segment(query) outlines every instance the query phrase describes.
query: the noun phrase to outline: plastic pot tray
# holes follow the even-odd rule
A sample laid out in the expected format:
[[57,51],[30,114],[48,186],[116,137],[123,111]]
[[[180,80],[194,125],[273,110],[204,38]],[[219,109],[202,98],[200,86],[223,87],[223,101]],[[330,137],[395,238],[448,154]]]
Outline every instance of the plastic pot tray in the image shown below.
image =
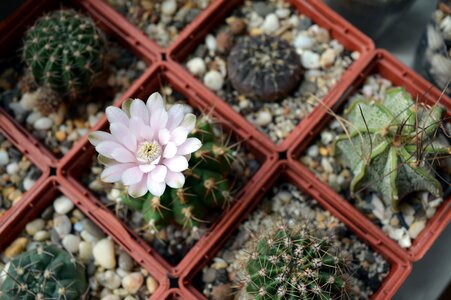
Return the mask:
[[[425,228],[413,242],[412,246],[408,249],[402,249],[398,244],[382,231],[380,227],[374,224],[342,197],[326,184],[321,181],[306,167],[297,161],[300,156],[331,120],[331,116],[323,109],[317,111],[311,118],[312,122],[298,138],[297,142],[288,154],[289,161],[296,169],[298,174],[311,183],[319,193],[345,215],[352,220],[361,224],[362,228],[368,228],[375,232],[383,244],[402,257],[414,261],[421,259],[451,219],[451,199],[445,199],[432,218],[428,220]],[[418,101],[432,105],[442,96],[440,103],[447,109],[446,115],[449,120],[451,113],[451,100],[428,82],[397,60],[387,52],[383,50],[376,50],[368,65],[337,100],[333,105],[333,110],[338,111],[347,100],[362,84],[369,75],[376,73],[392,82],[394,86],[402,86],[409,92],[414,99],[418,98]]]
[[7,220],[4,224],[0,226],[0,251],[3,251],[24,229],[27,223],[38,217],[53,201],[58,196],[62,194],[69,198],[75,205],[84,214],[108,235],[112,237],[117,244],[125,251],[140,265],[145,269],[158,281],[159,285],[157,290],[150,299],[161,299],[161,294],[165,292],[168,288],[169,283],[163,269],[157,263],[153,264],[148,261],[143,259],[143,251],[139,247],[131,248],[126,239],[118,239],[114,227],[103,226],[99,220],[105,217],[95,204],[83,198],[78,197],[72,193],[72,188],[66,182],[59,180],[54,176],[47,179],[44,183],[40,185],[33,195],[33,197],[28,197],[22,206],[15,210],[15,217]]
[[[200,249],[204,249],[209,240],[218,236],[218,234],[230,220],[231,216],[253,201],[254,196],[262,186],[264,177],[268,175],[268,171],[275,161],[275,154],[261,146],[259,136],[254,136],[234,122],[234,115],[230,116],[209,106],[199,94],[175,72],[169,64],[162,62],[156,64],[145,74],[149,75],[133,96],[133,98],[147,99],[151,92],[157,91],[162,84],[167,83],[187,98],[188,103],[194,108],[202,112],[211,112],[213,117],[218,120],[225,132],[229,132],[256,157],[260,164],[260,168],[238,193],[235,201],[228,211],[223,212],[221,216],[213,223],[202,237],[176,266],[171,265],[131,229],[121,221],[111,212],[89,191],[79,181],[83,173],[87,173],[96,152],[85,136],[80,142],[77,150],[71,155],[66,155],[63,159],[61,166],[58,170],[58,176],[65,177],[79,194],[90,202],[95,203],[104,211],[105,216],[102,220],[114,227],[119,236],[130,241],[130,247],[140,247],[144,249],[148,257],[153,257],[160,262],[171,276],[178,276],[197,255]],[[99,128],[107,131],[108,124],[105,118]],[[121,102],[115,104],[120,107]]]
[[[265,144],[279,152],[285,152],[296,141],[304,129],[305,125],[310,122],[310,115],[303,119],[281,143],[276,144],[265,134],[261,132],[228,104],[189,73],[184,66],[180,65],[194,51],[197,46],[205,40],[205,36],[213,30],[236,8],[243,4],[244,0],[223,0],[209,6],[204,16],[195,20],[190,28],[191,31],[186,30],[181,33],[177,40],[169,49],[166,56],[171,61],[178,62],[179,72],[184,74],[191,85],[199,86],[199,89],[212,103],[223,111],[227,111],[231,114],[235,114],[240,119],[240,123],[250,132],[254,135],[261,135]],[[370,55],[374,49],[374,45],[372,41],[341,17],[319,1],[309,0],[304,1],[296,0],[286,0],[301,13],[305,15],[318,25],[330,31],[332,37],[340,42],[347,50],[360,52],[360,57],[346,71],[337,83],[322,100],[325,103],[333,103],[362,70],[366,64],[366,60]]]
[[[15,12],[12,16],[5,20],[0,29],[0,57],[4,57],[13,53],[19,49],[20,41],[28,27],[32,25],[37,18],[41,16],[46,12],[60,8],[62,5],[75,8],[89,15],[95,20],[97,25],[106,33],[111,36],[116,40],[125,48],[131,50],[136,56],[145,61],[148,66],[158,59],[155,54],[151,52],[145,47],[133,36],[124,31],[120,22],[112,22],[107,18],[96,10],[92,8],[90,4],[84,0],[57,1],[49,0],[38,1],[28,0],[23,5],[18,8],[18,13]],[[0,114],[6,116],[23,135],[33,144],[38,148],[42,154],[42,160],[52,167],[56,167],[60,160],[44,145],[38,141],[35,137],[2,108],[0,108]],[[143,73],[120,98],[128,98],[140,84],[144,74]],[[71,150],[77,147],[75,142]],[[70,155],[71,151],[66,154]]]
[[293,184],[301,191],[309,195],[317,201],[326,210],[336,217],[342,222],[360,239],[366,243],[376,252],[382,254],[391,266],[391,272],[382,283],[378,291],[373,295],[371,299],[390,299],[401,285],[411,271],[411,265],[406,259],[402,259],[392,252],[390,248],[379,240],[374,234],[374,230],[371,228],[367,229],[358,222],[351,220],[341,213],[313,187],[313,185],[297,174],[297,170],[289,166],[288,162],[281,161],[273,169],[276,173],[269,177],[252,202],[240,215],[235,216],[232,227],[221,230],[220,234],[220,238],[211,241],[198,255],[191,263],[191,267],[184,272],[180,278],[179,283],[181,290],[187,294],[191,292],[192,296],[186,299],[207,299],[190,283],[193,279],[217,253],[236,229],[243,223],[272,187],[279,182],[289,182]]

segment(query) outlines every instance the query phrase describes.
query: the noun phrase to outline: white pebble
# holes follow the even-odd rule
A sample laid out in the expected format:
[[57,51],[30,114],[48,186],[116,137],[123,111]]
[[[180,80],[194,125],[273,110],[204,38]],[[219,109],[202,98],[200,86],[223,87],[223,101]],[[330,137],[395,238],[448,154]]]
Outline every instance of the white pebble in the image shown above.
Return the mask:
[[327,68],[331,66],[334,62],[336,57],[335,51],[332,49],[328,49],[322,53],[321,56],[320,60],[320,64],[322,68]]
[[81,241],[80,237],[75,235],[70,234],[68,235],[67,235],[63,238],[62,243],[63,246],[68,252],[75,253],[79,250],[79,246]]
[[101,300],[121,300],[121,298],[119,296],[110,294],[108,295],[107,295],[101,298]]
[[38,112],[33,112],[29,114],[26,120],[26,123],[29,124],[33,125],[38,119],[42,117],[42,115]]
[[7,152],[3,149],[0,149],[0,166],[4,166],[8,164],[9,162],[9,156]]
[[278,17],[284,19],[282,18],[287,18],[290,14],[290,10],[287,8],[280,8],[275,11],[277,12],[275,12]]
[[255,119],[254,123],[259,126],[265,126],[271,123],[272,120],[272,116],[270,112],[266,111],[259,111]]
[[114,269],[116,266],[116,259],[114,245],[113,241],[107,238],[102,240],[101,240],[94,246],[93,251],[93,255],[96,262],[98,264],[103,267],[107,269]]
[[96,276],[97,279],[101,285],[111,290],[114,290],[120,287],[121,283],[121,278],[113,271],[109,270],[104,273],[101,273]]
[[169,16],[174,14],[176,12],[177,8],[177,4],[175,0],[167,0],[163,2],[161,8],[162,13]]
[[42,230],[37,232],[33,235],[33,239],[36,241],[41,242],[48,240],[50,236],[49,232],[44,230]]
[[403,228],[395,228],[389,227],[388,233],[391,238],[395,240],[400,241],[402,238],[404,234],[404,232]]
[[411,241],[410,237],[408,235],[404,235],[399,241],[399,245],[403,248],[410,248],[412,244]]
[[272,33],[273,33],[279,29],[279,20],[276,14],[272,13],[266,16],[261,28],[264,32],[269,34]]
[[331,164],[327,158],[325,157],[324,156],[321,160],[321,165],[325,172],[331,174],[329,173],[333,173],[333,168]]
[[319,149],[318,145],[314,145],[310,146],[307,150],[307,155],[311,157],[317,157],[319,154]]
[[34,185],[36,182],[36,181],[28,177],[27,176],[24,180],[23,184],[25,191],[29,191]]
[[303,34],[298,34],[300,35],[297,35],[294,41],[294,45],[296,48],[303,49],[309,49],[313,47],[314,43],[313,39],[310,37]]
[[308,50],[302,53],[301,62],[304,68],[309,69],[316,69],[320,67],[320,57],[318,54]]
[[334,138],[333,134],[329,131],[323,131],[321,134],[321,142],[326,145],[331,143],[332,142]]
[[212,35],[210,34],[206,36],[205,42],[208,49],[211,53],[214,53],[216,50],[216,38]]
[[70,233],[72,224],[71,223],[69,218],[65,215],[58,215],[54,217],[53,222],[54,228],[60,237],[63,237]]
[[214,91],[218,91],[221,90],[224,83],[224,80],[222,76],[219,72],[215,70],[208,71],[205,75],[203,80],[205,85],[210,89]]
[[188,70],[194,75],[198,76],[202,76],[206,71],[206,66],[204,60],[201,58],[197,57],[188,61],[186,67],[187,65]]
[[371,203],[373,208],[372,212],[379,220],[384,221],[385,219],[385,207],[382,201],[374,194],[373,194]]
[[152,277],[148,277],[146,280],[146,284],[149,294],[154,294],[158,287],[158,282]]
[[38,130],[45,130],[50,129],[53,124],[53,122],[50,118],[44,117],[42,117],[38,119],[34,122],[34,128]]
[[9,164],[8,164],[6,168],[7,173],[11,175],[17,174],[17,173],[20,169],[18,163],[14,162],[13,162]]
[[36,91],[32,93],[24,93],[20,101],[20,105],[26,110],[29,111],[36,107],[37,99],[39,95],[39,93],[40,92]]
[[45,223],[44,220],[40,219],[35,219],[27,224],[25,229],[28,234],[32,236],[33,235],[44,228],[45,227]]
[[418,236],[425,227],[426,225],[426,221],[424,220],[420,220],[415,222],[409,227],[409,234],[412,239],[414,239],[418,237]]
[[71,211],[74,207],[74,205],[72,201],[65,196],[60,196],[54,201],[53,205],[56,212],[60,214],[66,214]]
[[122,279],[122,286],[131,294],[135,294],[141,287],[144,281],[144,279],[141,273],[136,272],[128,275]]
[[80,241],[78,252],[79,250],[79,257],[81,261],[86,262],[88,261],[93,257],[92,254],[93,249],[91,243],[83,241],[81,243]]

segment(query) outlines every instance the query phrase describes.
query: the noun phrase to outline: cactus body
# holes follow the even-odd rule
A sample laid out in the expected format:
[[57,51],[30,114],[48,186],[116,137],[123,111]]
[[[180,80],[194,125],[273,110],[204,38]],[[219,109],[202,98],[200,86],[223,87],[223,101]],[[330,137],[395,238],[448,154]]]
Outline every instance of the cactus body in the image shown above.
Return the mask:
[[38,245],[38,247],[21,254],[13,259],[10,263],[7,271],[7,275],[1,287],[1,299],[43,300],[46,299],[58,299],[77,300],[82,299],[88,287],[85,271],[82,266],[78,264],[69,253],[53,245]]
[[335,146],[335,154],[351,169],[354,176],[350,186],[352,194],[365,189],[374,191],[380,194],[386,203],[397,211],[399,201],[410,193],[420,191],[427,191],[436,196],[441,196],[443,192],[440,182],[435,178],[431,157],[443,155],[450,155],[451,149],[447,141],[436,137],[443,112],[442,108],[438,106],[431,108],[416,105],[407,92],[402,88],[393,88],[387,91],[387,95],[382,103],[373,103],[366,99],[356,100],[344,114],[349,123],[348,128],[349,135],[340,136],[337,140]]
[[41,18],[28,30],[24,43],[23,57],[37,84],[64,95],[77,95],[89,89],[92,83],[94,75],[98,74],[102,69],[105,46],[105,41],[101,33],[92,20],[73,10],[64,9],[52,12]]

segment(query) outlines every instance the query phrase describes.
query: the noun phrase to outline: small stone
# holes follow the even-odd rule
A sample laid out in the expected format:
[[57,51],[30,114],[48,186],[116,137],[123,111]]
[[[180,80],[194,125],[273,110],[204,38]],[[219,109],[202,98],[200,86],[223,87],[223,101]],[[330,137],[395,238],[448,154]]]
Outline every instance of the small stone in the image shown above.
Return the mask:
[[256,1],[252,4],[253,6],[252,8],[259,16],[264,17],[265,17],[274,11],[274,9],[273,5],[264,1]]
[[216,40],[217,50],[222,53],[228,53],[231,49],[233,46],[233,37],[228,33],[224,31],[222,31],[216,36]]
[[121,283],[121,279],[114,271],[108,270],[104,273],[101,273],[96,276],[96,279],[99,281],[100,285],[101,285],[111,290],[114,290],[120,287]]
[[130,271],[133,269],[134,265],[133,259],[127,254],[128,253],[123,252],[119,255],[118,262],[119,268],[120,268],[125,271]]
[[141,287],[143,285],[144,279],[141,273],[136,272],[128,275],[122,279],[122,285],[130,294],[134,294],[138,292],[138,291]]
[[288,17],[290,14],[290,10],[287,8],[280,8],[275,11],[277,12],[275,12],[278,17],[283,19]]
[[9,164],[8,164],[6,168],[7,173],[11,175],[17,174],[19,170],[20,170],[19,165],[17,162],[13,162]]
[[221,90],[224,83],[224,81],[223,76],[219,72],[215,70],[208,71],[205,75],[203,80],[205,85],[210,89],[214,91],[218,91]]
[[420,220],[411,224],[408,231],[411,238],[414,239],[418,237],[418,236],[425,227],[426,225],[426,221],[424,220]]
[[320,64],[322,68],[326,68],[330,67],[334,63],[336,56],[335,51],[331,49],[328,49],[322,53],[321,56],[320,60]]
[[333,134],[329,131],[323,131],[321,134],[321,142],[326,145],[330,144],[333,140],[334,138]]
[[95,224],[89,219],[86,218],[80,221],[84,231],[86,231],[90,234],[96,237],[98,240],[103,238],[105,237],[105,233]]
[[314,145],[310,146],[307,150],[307,155],[311,157],[317,157],[319,154],[319,149],[318,145]]
[[21,100],[20,99],[20,104],[22,107],[24,109],[28,111],[33,110],[36,106],[37,100],[39,96],[39,92],[37,91],[30,93],[28,92],[23,94]]
[[402,203],[399,208],[403,215],[409,216],[413,216],[415,213],[415,209],[410,205],[406,203]]
[[272,116],[270,112],[266,111],[259,111],[255,119],[254,123],[259,126],[266,126],[272,122]]
[[33,235],[44,228],[45,226],[45,221],[41,219],[35,219],[27,224],[25,228],[27,233],[32,236]]
[[216,50],[216,38],[212,35],[210,34],[206,36],[205,42],[208,49],[211,53],[214,53]]
[[222,259],[222,258],[216,257],[215,259],[214,257],[214,262],[211,267],[217,270],[226,269],[228,266],[227,262]]
[[372,212],[379,220],[384,221],[385,219],[385,207],[382,201],[376,196],[378,195],[373,194],[371,203],[373,208]]
[[60,196],[54,201],[53,205],[55,210],[58,214],[62,214],[62,215],[66,214],[71,211],[74,207],[74,205],[72,201],[65,196]]
[[328,158],[324,157],[321,160],[321,165],[325,172],[330,174],[331,172],[332,174],[334,170],[333,167],[329,161]]
[[247,24],[246,23],[243,19],[235,18],[235,19],[231,21],[229,25],[231,33],[235,35],[239,35],[243,33],[244,33],[247,28]]
[[38,130],[47,130],[51,128],[53,124],[53,122],[50,118],[44,117],[42,117],[38,119],[34,122],[34,128]]
[[57,141],[61,142],[65,141],[67,136],[65,132],[63,131],[57,131],[55,134],[55,139],[56,137]]
[[121,298],[119,296],[110,294],[108,295],[106,295],[101,298],[101,300],[121,300]]
[[294,40],[294,45],[296,48],[303,49],[310,49],[314,46],[314,42],[312,38],[303,34],[298,34]]
[[9,258],[12,258],[23,252],[26,247],[28,243],[28,239],[24,237],[20,237],[11,243],[11,245],[4,251],[4,255]]
[[401,240],[404,234],[404,232],[403,228],[393,228],[389,227],[388,232],[389,236],[393,239],[399,241]]
[[211,295],[212,300],[232,300],[233,298],[234,293],[232,291],[230,284],[219,284],[221,285],[217,285],[212,288]]
[[412,244],[411,242],[411,238],[408,235],[404,235],[399,241],[399,245],[403,248],[410,248]]
[[191,73],[196,76],[203,76],[206,71],[206,66],[204,60],[201,58],[197,57],[188,61],[186,65],[188,69],[190,72]]
[[158,287],[159,286],[157,281],[152,277],[148,277],[146,280],[146,284],[149,294],[154,294]]
[[103,267],[107,269],[114,269],[116,266],[116,261],[114,245],[113,241],[107,238],[96,243],[93,249],[93,255],[96,263]]
[[79,245],[81,241],[80,237],[72,234],[68,234],[70,235],[67,235],[63,238],[62,243],[63,246],[68,252],[75,253],[79,250]]
[[48,231],[42,230],[37,232],[33,235],[33,239],[36,241],[41,242],[48,240],[50,237],[50,235]]
[[79,250],[78,248],[79,253],[79,257],[81,261],[86,262],[90,260],[93,256],[92,253],[93,249],[91,243],[83,241],[81,241],[79,245]]
[[4,166],[8,164],[9,162],[9,156],[7,152],[3,149],[0,149],[0,166]]
[[177,4],[175,0],[165,0],[162,4],[161,9],[162,13],[169,16],[173,15],[176,12],[177,8]]
[[27,177],[24,179],[23,186],[25,190],[25,191],[29,191],[34,185],[36,182],[36,181],[28,177]]
[[269,34],[273,33],[279,29],[279,20],[276,14],[271,13],[266,16],[261,28],[264,32]]
[[212,268],[205,269],[202,275],[202,280],[206,283],[212,283],[216,279],[216,275],[217,271],[216,270]]
[[72,225],[70,219],[65,215],[58,215],[54,217],[53,221],[55,230],[61,238],[62,238],[71,232]]
[[316,69],[320,67],[320,57],[318,54],[308,50],[302,53],[301,62],[304,68],[309,69]]

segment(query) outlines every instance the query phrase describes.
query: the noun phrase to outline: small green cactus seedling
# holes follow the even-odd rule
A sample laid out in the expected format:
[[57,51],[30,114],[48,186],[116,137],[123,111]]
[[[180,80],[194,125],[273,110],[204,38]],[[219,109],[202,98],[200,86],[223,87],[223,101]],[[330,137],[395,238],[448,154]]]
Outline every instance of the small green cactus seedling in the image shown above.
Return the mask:
[[64,9],[52,12],[42,17],[28,30],[24,43],[23,57],[35,80],[38,85],[49,88],[63,95],[75,96],[89,89],[93,81],[93,77],[103,69],[103,59],[105,48],[105,39],[99,30],[91,19],[73,10]]
[[404,88],[393,88],[388,90],[385,99],[381,102],[373,102],[367,99],[356,100],[345,112],[348,134],[338,137],[335,146],[335,154],[352,170],[353,176],[350,188],[352,193],[366,189],[379,193],[387,204],[397,211],[399,201],[410,193],[420,191],[427,191],[438,197],[443,195],[442,186],[435,176],[433,162],[436,156],[450,156],[451,149],[446,139],[441,139],[437,134],[444,109],[438,106],[428,107],[414,102]]
[[286,41],[277,37],[268,35],[260,35],[260,36],[240,38],[237,43],[233,48],[228,58],[228,76],[234,88],[241,93],[253,98],[264,101],[274,101],[279,100],[287,96],[293,89],[297,87],[303,72],[300,59],[294,48]]
[[228,177],[234,157],[233,150],[228,146],[223,136],[216,134],[211,119],[207,116],[203,116],[198,119],[195,127],[190,136],[198,138],[204,144],[201,148],[192,154],[189,163],[189,169],[184,172],[186,179],[184,187],[177,189],[167,189],[161,197],[156,197],[149,193],[140,198],[133,198],[125,193],[122,197],[121,202],[130,209],[141,211],[147,223],[153,227],[158,229],[172,221],[186,228],[192,228],[199,227],[204,220],[210,208],[223,208],[228,205],[231,199],[230,193],[231,187]]
[[1,287],[1,299],[41,300],[48,299],[54,299],[77,300],[82,299],[88,287],[85,271],[83,267],[77,263],[69,253],[53,245],[38,245],[36,248],[23,253],[12,260],[7,266],[6,277]]
[[255,244],[249,253],[249,259],[244,262],[246,272],[245,285],[246,293],[252,296],[257,300],[269,300],[278,299],[282,300],[295,299],[343,299],[348,290],[348,261],[342,257],[337,256],[337,252],[331,245],[330,238],[321,238],[314,235],[306,227],[294,228],[288,228],[281,224],[273,232],[265,233],[257,239]]

